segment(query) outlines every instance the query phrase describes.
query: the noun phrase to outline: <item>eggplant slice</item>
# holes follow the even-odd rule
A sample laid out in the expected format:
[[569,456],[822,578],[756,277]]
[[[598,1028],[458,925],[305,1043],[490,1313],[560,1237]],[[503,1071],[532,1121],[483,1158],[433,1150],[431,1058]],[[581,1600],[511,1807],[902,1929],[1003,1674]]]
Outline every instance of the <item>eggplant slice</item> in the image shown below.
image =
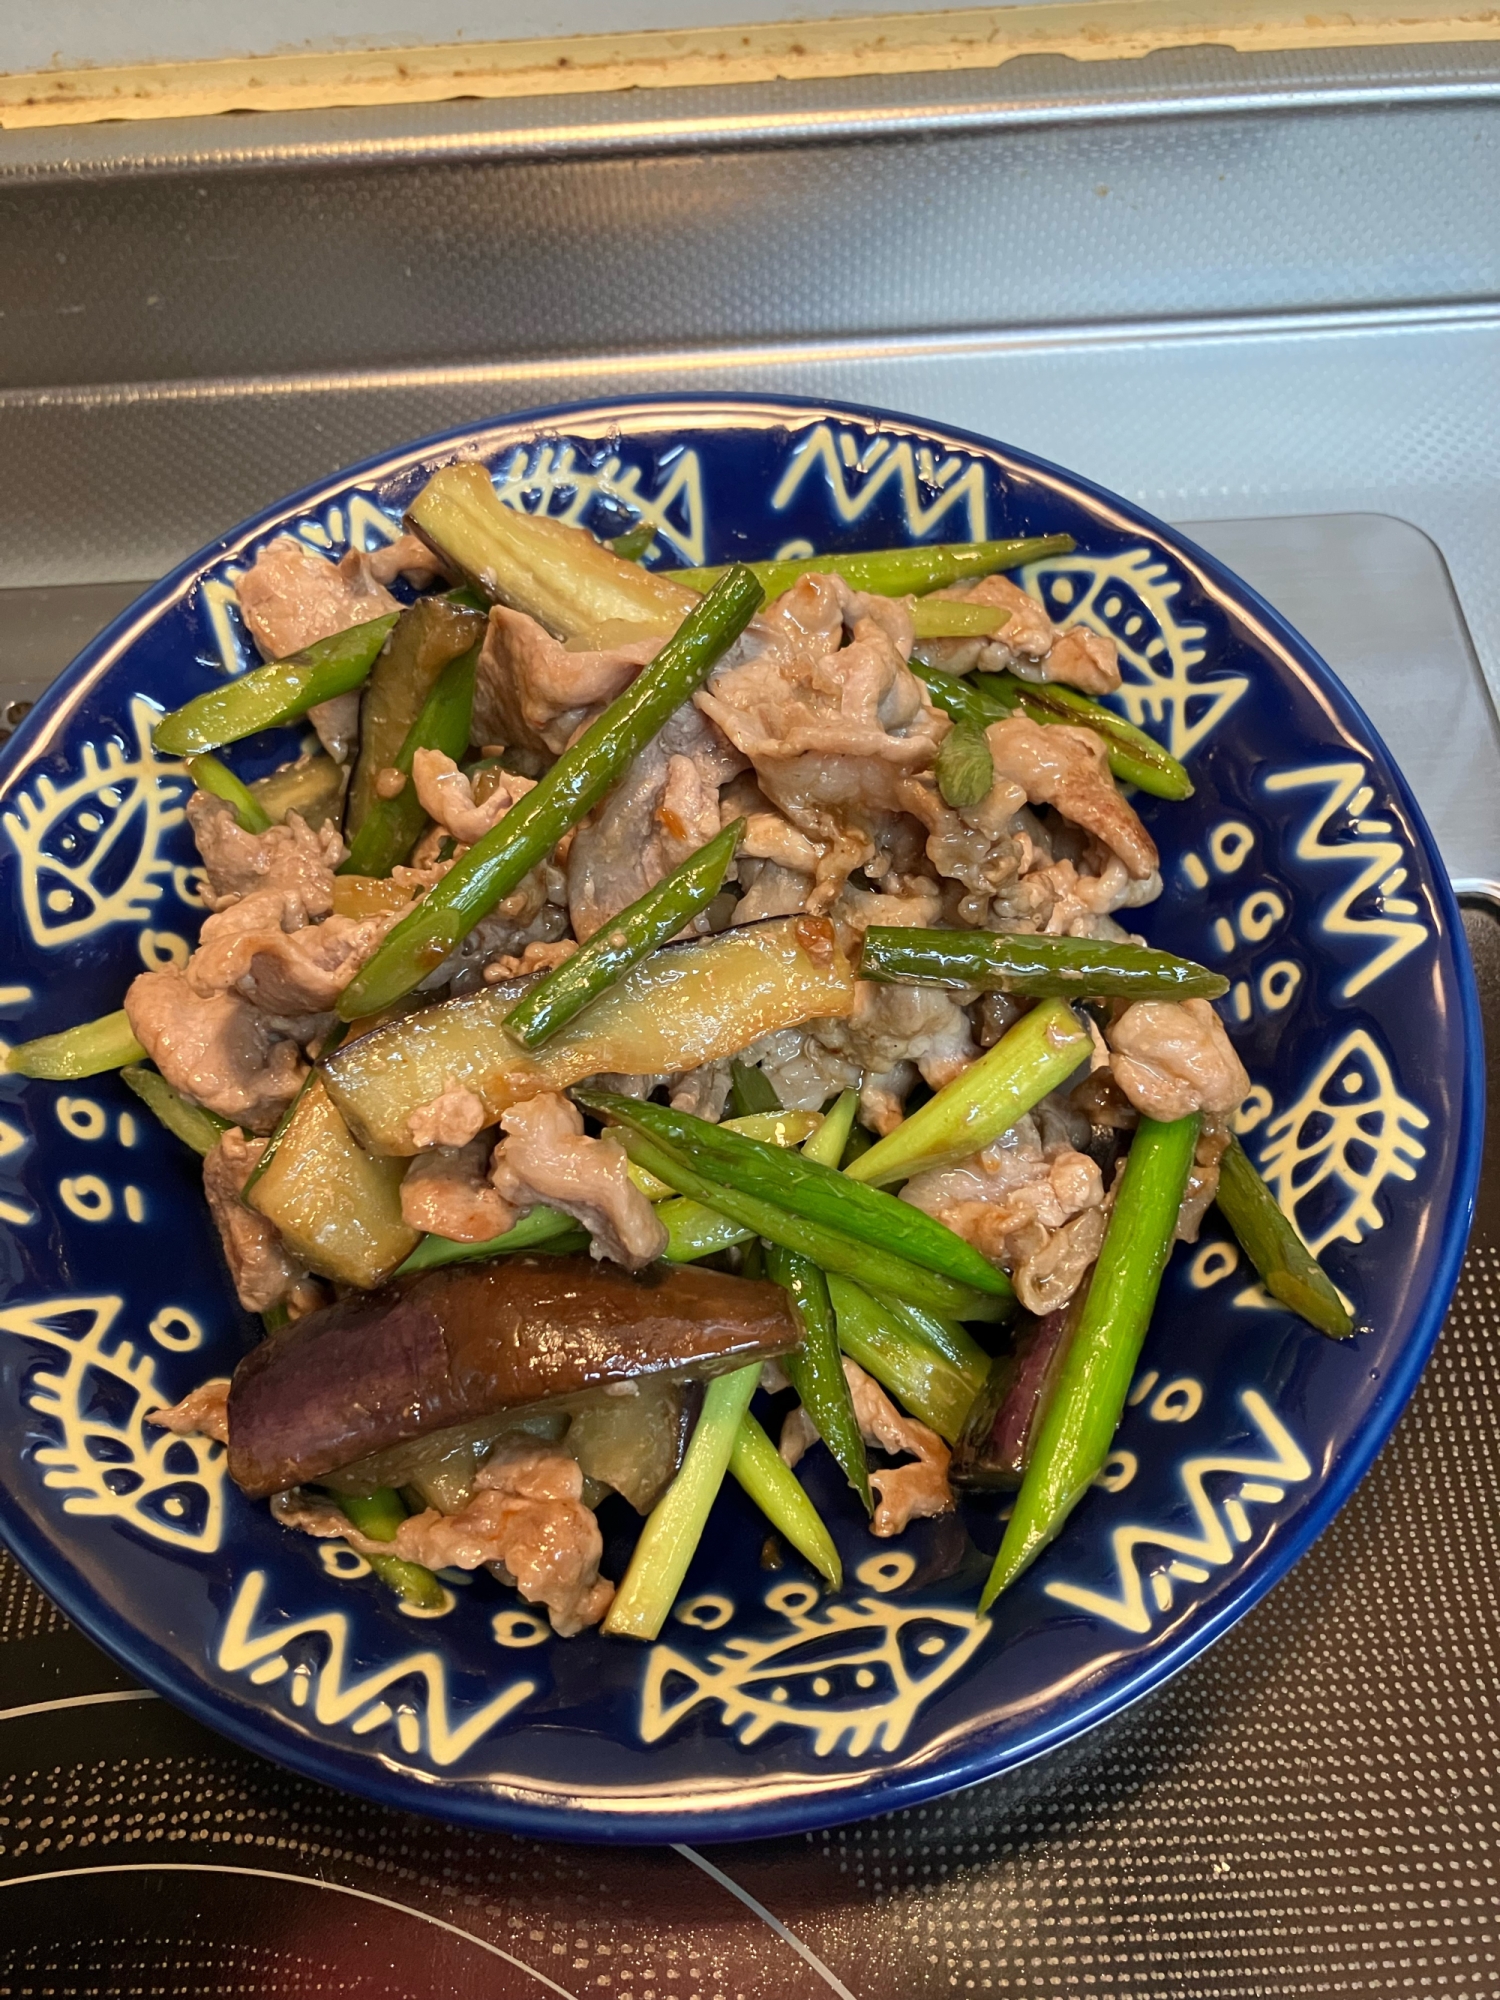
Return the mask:
[[229,1396],[229,1472],[245,1493],[260,1498],[314,1480],[402,1442],[481,1421],[485,1417],[644,1378],[702,1379],[789,1351],[802,1336],[781,1288],[689,1266],[652,1268],[637,1277],[588,1257],[512,1256],[415,1274],[315,1312],[255,1348],[236,1369]]

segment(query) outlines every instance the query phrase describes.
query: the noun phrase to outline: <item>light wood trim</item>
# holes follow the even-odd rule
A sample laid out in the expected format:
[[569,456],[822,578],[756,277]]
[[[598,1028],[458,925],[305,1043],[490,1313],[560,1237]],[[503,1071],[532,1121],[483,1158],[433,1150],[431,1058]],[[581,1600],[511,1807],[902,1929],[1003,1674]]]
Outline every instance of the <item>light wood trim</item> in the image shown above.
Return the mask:
[[1165,48],[1216,43],[1246,52],[1500,39],[1500,7],[1456,11],[1452,0],[1361,0],[1328,14],[1310,13],[1292,0],[1053,0],[1049,3],[824,21],[330,53],[292,53],[261,58],[0,75],[0,128],[55,126],[115,119],[177,118],[238,110],[278,110],[431,102],[462,96],[492,98],[993,68],[1017,56],[1054,53],[1088,61],[1138,57]]

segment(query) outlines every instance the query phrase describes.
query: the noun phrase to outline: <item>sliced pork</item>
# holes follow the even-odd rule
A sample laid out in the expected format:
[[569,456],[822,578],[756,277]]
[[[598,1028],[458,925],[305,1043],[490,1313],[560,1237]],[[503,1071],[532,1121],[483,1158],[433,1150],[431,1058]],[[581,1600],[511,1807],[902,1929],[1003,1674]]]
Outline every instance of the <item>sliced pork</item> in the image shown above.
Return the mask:
[[297,1041],[279,1030],[274,1020],[237,994],[224,992],[205,999],[195,992],[181,968],[139,974],[126,993],[125,1008],[134,1035],[169,1082],[192,1101],[253,1133],[269,1133],[299,1087],[305,1068]]
[[[917,773],[930,770],[950,725],[907,665],[912,643],[911,617],[904,601],[862,596],[835,576],[806,576],[772,606],[694,700],[754,766],[758,783],[769,800],[820,852],[808,908],[826,910],[852,871],[865,867],[877,851],[876,830],[882,818],[905,811],[905,785]],[[850,644],[838,644],[848,626]]]
[[428,546],[415,535],[404,533],[388,544],[366,552],[351,552],[341,561],[340,568],[357,561],[372,586],[389,586],[400,577],[418,591],[444,576],[443,566]]
[[1029,805],[1049,804],[1116,854],[1133,880],[1144,881],[1156,874],[1160,862],[1156,847],[1134,810],[1117,790],[1101,738],[1092,730],[1064,725],[1039,725],[1024,715],[1012,715],[990,726],[986,732],[998,782],[1021,786]]
[[479,1095],[451,1081],[438,1096],[409,1115],[408,1127],[413,1143],[419,1151],[431,1148],[457,1149],[467,1146],[490,1121],[489,1113]]
[[488,1175],[491,1147],[482,1136],[461,1147],[439,1147],[415,1155],[403,1179],[400,1194],[402,1219],[410,1226],[445,1239],[464,1242],[486,1242],[510,1229],[517,1211],[489,1184]]
[[814,886],[814,874],[786,868],[775,862],[751,858],[738,861],[738,873],[743,892],[735,907],[734,922],[746,924],[774,917],[799,914],[807,910]]
[[239,1301],[247,1311],[264,1312],[284,1303],[307,1275],[306,1269],[289,1256],[274,1225],[241,1200],[245,1184],[265,1149],[266,1140],[248,1139],[238,1128],[230,1128],[203,1161],[203,1185]]
[[844,1050],[829,1046],[819,1039],[819,1031],[832,1027],[833,1023],[821,1022],[772,1032],[747,1048],[740,1059],[749,1066],[759,1068],[772,1085],[784,1110],[815,1110],[843,1090],[860,1087],[863,1075],[862,1066]]
[[208,879],[208,906],[216,911],[232,900],[271,888],[296,897],[310,921],[320,920],[333,910],[333,875],[348,854],[336,827],[327,824],[314,831],[293,811],[283,822],[256,836],[243,831],[226,801],[195,790],[187,804],[187,815]]
[[1219,1184],[1221,1162],[1230,1142],[1231,1134],[1228,1125],[1218,1118],[1210,1116],[1204,1118],[1195,1146],[1194,1159],[1180,1208],[1174,1240],[1196,1243],[1203,1218],[1216,1196]]
[[586,1137],[582,1115],[569,1099],[545,1091],[507,1110],[500,1120],[505,1139],[496,1152],[491,1169],[493,1187],[518,1215],[542,1204],[571,1215],[590,1232],[592,1254],[638,1270],[663,1253],[668,1238],[650,1203],[628,1178],[625,1152],[613,1135]]
[[972,583],[961,583],[936,592],[934,596],[1004,609],[1010,616],[996,634],[982,637],[924,641],[920,650],[929,663],[953,674],[1009,671],[1026,680],[1067,684],[1091,696],[1106,694],[1121,685],[1115,641],[1079,624],[1060,630],[1054,626],[1043,605],[1006,577],[995,574]]
[[[533,947],[545,950],[557,947],[568,927],[567,880],[563,865],[572,836],[565,836],[552,854],[528,871],[519,884],[484,916],[456,950],[423,982],[424,990],[466,991],[483,979],[508,976],[490,968],[517,962]],[[478,786],[440,750],[419,750],[413,760],[413,776],[420,802],[434,822],[412,858],[428,864],[420,871],[426,887],[442,877],[452,862],[432,859],[443,839],[452,838],[461,851],[479,841],[534,787],[534,779],[502,770],[490,770]],[[412,872],[397,869],[398,880]]]
[[642,896],[720,831],[720,792],[745,764],[717,729],[691,706],[681,708],[638,756],[606,799],[576,830],[567,860],[568,905],[575,937],[584,943],[617,913]]
[[564,962],[579,949],[575,941],[565,939],[557,942],[530,942],[516,955],[502,955],[486,964],[484,974],[485,983],[497,984],[510,979],[552,970]]
[[[289,534],[275,538],[234,585],[244,621],[264,658],[279,661],[321,640],[400,608],[374,572],[375,559],[351,550],[337,565]],[[359,697],[357,692],[339,696],[310,710],[309,716],[327,752],[342,764],[348,762],[358,734]]]
[[474,727],[479,740],[560,755],[582,728],[624,689],[661,647],[664,637],[652,637],[601,651],[570,651],[531,616],[500,605],[493,606],[475,677]]
[[326,1014],[405,912],[400,909],[357,920],[334,915],[311,924],[298,897],[268,888],[242,898],[209,918],[202,927],[198,946],[187,963],[186,978],[194,992],[205,998],[232,990],[275,1017]]
[[535,785],[535,780],[504,771],[494,774],[494,780],[482,803],[476,802],[470,778],[442,750],[418,749],[413,757],[412,780],[424,812],[462,847],[474,846]]
[[703,1065],[693,1070],[674,1073],[667,1079],[670,1107],[701,1118],[710,1123],[718,1123],[726,1109],[733,1082],[732,1068],[729,1059]]
[[244,621],[264,659],[281,660],[320,640],[399,608],[396,601],[371,572],[368,559],[352,552],[337,565],[288,533],[273,539],[235,583],[235,592]]
[[1166,1123],[1201,1110],[1223,1116],[1236,1110],[1250,1089],[1250,1080],[1213,1006],[1204,999],[1190,999],[1184,1002],[1142,1001],[1129,1006],[1106,1031],[1115,1081],[1133,1106],[1144,1115]]
[[[1098,1163],[1072,1143],[1073,1136],[1059,1122],[1027,1115],[985,1150],[959,1165],[913,1176],[900,1197],[940,1220],[1011,1275],[1022,1303],[1039,1317],[1064,1305],[1096,1258],[1103,1239],[1106,1218],[1104,1189]],[[1075,1136],[1087,1139],[1086,1125]]]
[[[895,1456],[912,1456],[913,1463],[871,1470],[870,1481],[878,1497],[871,1532],[882,1539],[902,1533],[912,1520],[951,1512],[955,1501],[947,1474],[951,1455],[943,1441],[929,1428],[899,1411],[882,1388],[851,1359],[844,1357],[843,1366],[859,1428],[866,1444]],[[784,1422],[779,1447],[781,1457],[792,1468],[818,1436],[805,1411],[798,1405]]]
[[228,1443],[228,1396],[230,1384],[228,1378],[214,1378],[202,1384],[176,1405],[148,1412],[146,1420],[155,1427],[183,1436],[202,1435],[224,1445]]
[[604,1548],[597,1521],[583,1501],[583,1473],[565,1449],[528,1437],[502,1441],[475,1476],[473,1496],[456,1514],[431,1509],[404,1520],[392,1541],[378,1542],[357,1531],[336,1504],[296,1489],[273,1500],[272,1511],[283,1525],[322,1539],[340,1538],[361,1555],[394,1555],[433,1569],[492,1567],[529,1602],[545,1606],[554,1630],[565,1638],[599,1622],[612,1600],[615,1586],[598,1576]]
[[996,774],[989,794],[976,806],[960,809],[948,806],[929,777],[914,782],[906,793],[910,810],[927,830],[925,856],[939,876],[961,886],[951,916],[964,925],[1065,935],[1125,936],[1110,922],[1116,910],[1141,906],[1161,893],[1157,851],[1138,816],[1116,788],[1101,741],[1091,730],[1038,724],[1023,716],[1010,716],[986,730]]
[[883,1135],[901,1121],[904,1101],[918,1074],[936,1090],[957,1077],[979,1053],[966,1010],[950,993],[939,988],[858,981],[853,1014],[846,1020],[814,1021],[806,1031],[828,1051],[845,1056],[862,1071],[860,1121]]

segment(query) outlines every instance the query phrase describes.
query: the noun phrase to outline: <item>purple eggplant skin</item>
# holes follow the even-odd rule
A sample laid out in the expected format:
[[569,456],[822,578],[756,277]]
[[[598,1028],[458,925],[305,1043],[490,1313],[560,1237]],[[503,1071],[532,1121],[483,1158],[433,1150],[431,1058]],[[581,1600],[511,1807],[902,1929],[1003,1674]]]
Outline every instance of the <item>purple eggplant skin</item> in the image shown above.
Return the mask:
[[691,1266],[654,1266],[638,1277],[586,1257],[515,1256],[415,1273],[313,1313],[247,1355],[233,1375],[228,1406],[230,1475],[245,1493],[259,1498],[320,1477],[390,1446],[487,1417],[648,1375],[701,1379],[789,1351],[802,1337],[782,1288]]
[[1076,1303],[1022,1326],[1012,1351],[997,1359],[973,1406],[950,1462],[950,1477],[956,1485],[1013,1491],[1021,1485],[1034,1439],[1055,1385],[1077,1318]]

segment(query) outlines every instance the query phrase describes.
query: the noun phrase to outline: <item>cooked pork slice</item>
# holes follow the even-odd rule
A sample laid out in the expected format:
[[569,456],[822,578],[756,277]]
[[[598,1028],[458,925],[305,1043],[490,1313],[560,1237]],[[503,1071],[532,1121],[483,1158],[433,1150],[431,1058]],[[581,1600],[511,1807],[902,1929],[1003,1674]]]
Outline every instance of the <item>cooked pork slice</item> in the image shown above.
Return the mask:
[[[377,577],[371,557],[352,551],[337,565],[293,536],[283,535],[272,541],[234,586],[242,615],[261,654],[268,660],[281,660],[317,641],[400,608]],[[340,695],[309,710],[309,717],[328,753],[341,763],[348,761],[358,734],[359,694]]]
[[754,657],[768,651],[780,657],[798,657],[810,662],[831,655],[842,647],[852,624],[851,606],[869,602],[832,572],[806,575],[762,610],[725,664],[732,666],[738,657]]
[[444,1092],[408,1115],[408,1129],[413,1143],[419,1151],[431,1148],[457,1149],[468,1145],[489,1122],[489,1114],[482,1100],[473,1092],[450,1080]]
[[313,832],[295,811],[261,835],[244,832],[226,801],[195,791],[187,804],[187,814],[208,879],[207,901],[211,909],[221,909],[231,900],[270,888],[296,896],[310,920],[317,921],[333,910],[333,874],[348,854],[335,826],[326,825]]
[[604,1547],[596,1516],[583,1501],[583,1475],[575,1460],[558,1447],[520,1437],[500,1445],[476,1476],[476,1494],[470,1508],[485,1508],[497,1546],[491,1559],[503,1579],[512,1580],[526,1602],[545,1605],[554,1630],[569,1637],[603,1619],[614,1596],[614,1584],[598,1575]]
[[787,868],[775,862],[742,857],[736,865],[743,892],[735,906],[734,923],[743,925],[773,917],[799,914],[806,911],[815,885],[815,874]]
[[146,1420],[154,1426],[182,1436],[202,1435],[224,1445],[228,1442],[228,1396],[230,1384],[228,1378],[214,1378],[202,1384],[176,1405],[148,1412]]
[[1203,1217],[1218,1192],[1221,1162],[1230,1142],[1231,1134],[1228,1125],[1218,1118],[1210,1116],[1204,1118],[1195,1146],[1194,1160],[1180,1208],[1174,1239],[1196,1244]]
[[1102,741],[1092,730],[1056,725],[1041,726],[1022,715],[1013,715],[991,725],[986,732],[998,781],[1021,786],[1030,805],[1052,805],[1069,821],[1093,835],[1117,855],[1132,878],[1144,881],[1158,870],[1158,850],[1133,809],[1116,788]]
[[[422,980],[423,991],[450,988],[455,994],[472,989],[488,977],[492,983],[507,974],[490,971],[494,964],[522,960],[529,949],[552,950],[561,943],[568,928],[566,858],[573,837],[570,833],[479,921],[458,948]],[[462,850],[485,835],[534,785],[533,779],[500,770],[488,773],[489,789],[477,800],[470,779],[441,751],[418,751],[413,765],[420,802],[436,820],[412,857],[416,863],[434,856],[440,844],[451,836]],[[434,859],[421,869],[392,871],[401,886],[430,887],[453,863]]]
[[495,1153],[490,1179],[501,1197],[520,1214],[542,1204],[573,1216],[590,1232],[592,1256],[609,1259],[637,1270],[663,1254],[668,1236],[649,1202],[628,1178],[626,1155],[615,1136],[585,1137],[582,1113],[566,1098],[546,1091],[508,1109],[500,1120],[505,1139]]
[[[786,870],[813,875],[821,856],[821,849],[777,812],[765,810],[748,813],[738,852],[739,856],[771,862]],[[721,817],[727,825],[735,815],[721,801]]]
[[862,1070],[860,1117],[862,1122],[883,1135],[900,1122],[905,1097],[919,1074],[936,1090],[962,1072],[979,1053],[966,1010],[951,994],[939,988],[858,981],[853,1014],[846,1020],[825,1020],[809,1024],[809,1032],[826,1049],[846,1056]]
[[943,913],[942,885],[928,875],[889,873],[881,879],[879,888],[861,887],[861,878],[853,878],[845,887],[830,914],[846,950],[852,951],[871,925],[894,927],[908,926],[927,927],[940,925]]
[[871,1531],[880,1538],[900,1534],[911,1520],[952,1512],[955,1500],[947,1477],[950,1453],[940,1437],[923,1424],[899,1411],[881,1387],[847,1356],[843,1363],[857,1419],[865,1442],[893,1455],[912,1454],[915,1463],[870,1472],[870,1480],[878,1498]]
[[442,750],[418,749],[413,760],[412,777],[422,809],[463,847],[475,845],[534,785],[536,781],[517,774],[500,771],[483,803],[476,803],[470,778]]
[[1055,628],[1043,605],[1007,578],[994,575],[972,583],[961,583],[933,593],[937,596],[997,607],[1011,614],[998,632],[987,637],[924,641],[920,650],[929,663],[954,674],[1006,671],[1035,682],[1062,682],[1091,695],[1105,694],[1121,685],[1115,641],[1078,624],[1062,630]]
[[668,1080],[666,1074],[600,1072],[592,1081],[595,1087],[644,1101]]
[[751,767],[740,770],[721,790],[719,801],[721,827],[741,818],[746,823],[735,858],[740,881],[747,886],[756,880],[756,870],[746,871],[746,863],[765,862],[786,873],[803,875],[810,884],[824,851],[781,814],[762,791]]
[[1110,846],[1055,813],[1044,823],[1026,802],[1026,790],[1010,776],[998,776],[987,798],[975,807],[956,810],[947,805],[929,778],[913,783],[910,794],[913,813],[928,830],[924,853],[938,874],[964,891],[944,913],[969,927],[1123,939],[1127,934],[1111,921],[1114,911],[1141,906],[1161,894],[1161,876],[1155,869],[1138,879]]
[[1027,1116],[980,1153],[959,1164],[918,1174],[906,1183],[900,1198],[945,1222],[985,1251],[992,1261],[1008,1266],[1012,1259],[1011,1237],[1023,1234],[1037,1224],[1051,1231],[1085,1207],[1102,1205],[1103,1189],[1099,1168],[1089,1155],[1070,1149],[1044,1152],[1034,1121]]
[[1066,1303],[1099,1252],[1105,1225],[1105,1196],[1099,1167],[1091,1157],[1075,1149],[1061,1121],[1028,1115],[982,1152],[956,1166],[913,1176],[900,1197],[940,1220],[1010,1274],[1026,1309],[1042,1315]]
[[[914,1463],[871,1471],[870,1479],[878,1500],[871,1530],[878,1538],[901,1534],[912,1520],[952,1512],[955,1503],[948,1477],[950,1453],[943,1441],[926,1426],[900,1412],[877,1383],[847,1356],[842,1362],[858,1423],[865,1442],[894,1456],[912,1455]],[[784,1461],[793,1468],[818,1436],[810,1420],[800,1406],[789,1415],[782,1428],[779,1450]]]
[[358,746],[360,719],[360,694],[357,690],[333,696],[307,710],[307,719],[312,725],[324,750],[339,765],[349,765]]
[[237,581],[234,588],[245,623],[265,659],[281,660],[324,638],[397,609],[397,603],[357,557],[337,565],[287,533],[272,541]]
[[578,951],[578,944],[569,938],[554,942],[533,942],[526,944],[518,954],[503,954],[489,961],[484,968],[485,983],[493,984],[534,973],[553,970]]
[[960,885],[964,892],[951,914],[965,926],[1039,929],[1050,907],[1049,899],[1023,889],[1022,879],[1040,860],[1053,858],[1045,832],[1027,809],[1024,790],[1010,780],[998,779],[985,799],[972,808],[955,809],[947,805],[930,776],[913,782],[907,793],[910,811],[927,830],[925,857],[941,878]]
[[[870,1037],[883,1049],[898,1043],[902,1052],[899,1059],[913,1061],[923,1079],[934,1091],[942,1089],[967,1069],[980,1053],[966,1009],[949,993],[928,989],[881,986],[867,1007],[859,993],[852,1025],[856,1038]],[[870,1050],[866,1067],[873,1067],[874,1049]],[[934,1003],[939,999],[947,1000],[947,1006],[939,1009]]]
[[[788,1467],[794,1469],[809,1449],[819,1442],[819,1434],[805,1407],[799,1403],[788,1412],[782,1423],[777,1452]],[[771,1394],[779,1393],[791,1384],[778,1363],[763,1364],[761,1386]],[[774,1367],[780,1379],[773,1388],[766,1380],[766,1371]]]
[[457,952],[423,982],[424,989],[433,990],[450,985],[457,994],[483,981],[483,969],[497,957],[523,960],[530,947],[553,947],[564,940],[568,927],[567,876],[555,860],[548,858],[529,871],[520,884],[477,924]]
[[862,1066],[844,1051],[824,1044],[817,1031],[835,1028],[833,1022],[818,1022],[799,1027],[774,1031],[746,1049],[740,1059],[748,1065],[760,1068],[775,1089],[781,1106],[788,1110],[815,1110],[843,1090],[861,1086]]
[[730,1060],[726,1059],[706,1064],[694,1070],[675,1073],[668,1080],[670,1105],[674,1109],[690,1113],[711,1123],[720,1122],[727,1105],[733,1080]]
[[375,585],[388,586],[401,577],[416,590],[421,590],[444,575],[443,567],[428,546],[415,535],[402,534],[389,544],[357,555],[353,552],[342,560],[347,564],[353,558],[362,564],[365,574]]
[[1043,604],[1006,576],[995,574],[974,581],[958,583],[935,592],[935,596],[1004,610],[1009,616],[996,634],[976,639],[930,642],[937,645],[968,648],[971,653],[965,664],[950,671],[1000,671],[1018,661],[1036,663],[1046,658],[1058,635]]
[[1108,1224],[1108,1208],[1090,1206],[1082,1209],[1039,1242],[1027,1242],[1017,1256],[1011,1273],[1018,1297],[1028,1310],[1041,1317],[1067,1306],[1099,1257]]
[[1236,1110],[1250,1089],[1250,1080],[1213,1006],[1201,998],[1182,1002],[1144,1001],[1134,1003],[1106,1030],[1115,1080],[1138,1112],[1166,1123],[1201,1110],[1223,1116]]
[[743,818],[746,824],[729,877],[739,883],[741,894],[734,913],[734,923],[745,924],[776,916],[796,914],[806,910],[824,848],[812,842],[771,805],[756,781],[752,770],[737,775],[720,794],[719,807],[721,827]]
[[497,604],[490,612],[488,629],[477,667],[474,706],[474,729],[480,740],[513,745],[557,756],[601,709],[617,697],[660,649],[664,639],[655,636],[602,651],[570,651],[528,615]]
[[632,763],[613,790],[576,831],[567,860],[568,901],[575,937],[584,942],[621,910],[638,899],[720,831],[720,790],[743,766],[743,761],[711,723],[689,704],[678,711]]
[[517,1213],[487,1180],[491,1146],[482,1136],[461,1147],[440,1147],[415,1155],[403,1179],[400,1198],[402,1218],[408,1225],[449,1240],[465,1242],[486,1242],[510,1229]]
[[297,1042],[280,1031],[276,1022],[237,994],[221,993],[205,999],[195,992],[181,968],[139,974],[126,992],[125,1008],[134,1035],[169,1082],[193,1101],[254,1133],[269,1132],[299,1087],[305,1069]]
[[1023,679],[1068,685],[1090,696],[1098,696],[1112,691],[1121,685],[1117,648],[1114,640],[1079,624],[1059,632],[1049,653],[1033,667],[1023,659],[1010,669]]
[[1160,896],[1162,885],[1159,871],[1139,880],[1133,879],[1118,856],[1099,848],[1096,854],[1085,859],[1095,861],[1098,872],[1065,858],[1029,871],[1017,886],[1036,898],[1034,907],[1044,933],[1056,936],[1079,936],[1124,941],[1131,935],[1112,920],[1116,911],[1141,907]]
[[858,1118],[861,1125],[881,1138],[886,1136],[904,1121],[906,1101],[918,1080],[916,1064],[903,1060],[882,1071],[865,1070],[859,1088]]
[[994,1046],[1029,1009],[1029,1002],[1018,996],[997,992],[981,995],[975,1014],[976,1037],[981,1048],[986,1050]]
[[[856,594],[836,576],[814,575],[802,578],[745,637],[694,700],[753,765],[763,794],[820,851],[809,908],[820,911],[830,904],[851,872],[874,858],[879,820],[907,809],[905,788],[912,775],[930,769],[950,725],[906,664],[912,645],[911,619],[904,602]],[[847,627],[852,635],[848,646],[837,644]]]
[[357,920],[335,916],[292,933],[271,934],[264,940],[246,941],[241,948],[249,957],[237,988],[255,1004],[275,1015],[334,1011],[339,997],[406,912],[399,908]]
[[[901,1121],[905,1099],[919,1075],[936,1090],[957,1076],[979,1053],[962,997],[940,989],[859,981],[852,1015],[846,1019],[818,1019],[797,1028],[773,1032],[743,1052],[742,1060],[763,1070],[785,1109],[815,1109],[844,1088],[860,1088],[860,1121],[882,1135]],[[905,899],[859,894],[858,922],[850,926],[851,938],[861,936],[868,922],[898,920],[897,911],[923,914],[934,906],[924,896],[912,904]],[[834,914],[847,913],[858,892],[846,889]]]
[[308,923],[300,900],[281,891],[268,888],[245,897],[207,919],[185,971],[189,985],[203,997],[232,990],[268,1013],[281,1017],[328,1013],[334,1009],[341,994],[403,914],[401,909],[358,920],[333,915],[320,923]]
[[1079,1072],[1080,1080],[1069,1088],[1069,1100],[1098,1130],[1118,1132],[1134,1132],[1141,1116],[1119,1087],[1108,1060],[1102,1067],[1094,1067],[1086,1074]]
[[283,1525],[323,1539],[340,1538],[361,1555],[392,1554],[434,1569],[494,1567],[528,1602],[545,1606],[557,1634],[568,1637],[600,1621],[613,1598],[614,1586],[598,1574],[604,1547],[596,1519],[582,1499],[584,1477],[576,1461],[560,1447],[525,1436],[502,1442],[475,1476],[473,1497],[455,1514],[429,1509],[402,1522],[393,1541],[378,1542],[357,1531],[335,1503],[297,1489],[272,1499],[272,1512]]
[[203,1160],[203,1185],[239,1300],[246,1311],[263,1312],[285,1302],[308,1273],[287,1254],[276,1227],[241,1200],[243,1188],[268,1143],[262,1139],[248,1140],[242,1131],[231,1127]]

